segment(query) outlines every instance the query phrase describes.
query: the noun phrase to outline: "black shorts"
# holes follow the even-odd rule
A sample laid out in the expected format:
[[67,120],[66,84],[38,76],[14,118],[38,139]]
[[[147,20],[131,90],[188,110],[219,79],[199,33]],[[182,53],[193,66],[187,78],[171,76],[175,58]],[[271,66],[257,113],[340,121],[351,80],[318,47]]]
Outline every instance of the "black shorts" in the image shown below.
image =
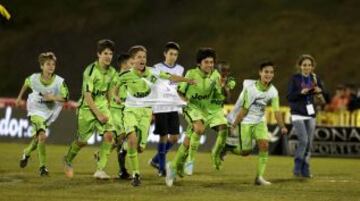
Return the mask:
[[154,134],[162,136],[167,134],[174,135],[179,134],[179,117],[178,112],[170,112],[166,113],[160,113],[154,114],[155,116],[155,127]]

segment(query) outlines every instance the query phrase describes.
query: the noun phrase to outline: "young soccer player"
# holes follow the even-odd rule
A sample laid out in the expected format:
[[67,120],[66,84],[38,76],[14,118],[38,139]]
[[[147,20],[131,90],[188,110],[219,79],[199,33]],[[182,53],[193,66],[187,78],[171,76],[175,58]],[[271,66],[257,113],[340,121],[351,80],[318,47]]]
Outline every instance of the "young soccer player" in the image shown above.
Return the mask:
[[27,103],[27,109],[32,128],[32,134],[33,136],[30,144],[24,151],[24,153],[20,162],[20,168],[26,168],[31,152],[37,149],[40,165],[40,176],[47,176],[49,173],[46,164],[46,155],[45,142],[47,137],[46,134],[46,130],[51,123],[56,120],[62,108],[63,102],[67,101],[69,97],[68,89],[63,78],[55,74],[54,74],[56,66],[56,57],[54,53],[50,52],[40,53],[38,60],[42,71],[41,73],[35,73],[26,78],[25,82],[20,92],[16,101],[16,105],[19,106],[22,104],[22,97],[26,90],[30,88],[33,92],[28,96]]
[[[223,111],[223,107],[225,103],[229,103],[231,98],[231,90],[233,90],[236,84],[235,80],[233,77],[229,76],[230,72],[230,64],[224,61],[221,61],[216,64],[216,70],[220,73],[220,77],[221,93],[219,94],[214,93],[212,98],[211,96],[211,100],[210,104],[208,108],[211,114],[220,115],[220,114],[224,114]],[[193,160],[191,160],[191,155],[189,155],[187,161],[185,164],[185,168],[184,170],[187,175],[191,175],[193,174],[194,166]],[[213,150],[212,151],[212,158],[214,162],[215,163],[219,163],[215,161],[219,159],[216,157],[220,154],[218,153],[219,149],[221,151],[225,149],[221,148],[218,148],[219,144],[217,143],[216,143]],[[220,135],[217,136],[217,141],[221,141],[223,137]]]
[[182,177],[184,173],[184,165],[186,158],[193,163],[195,158],[195,154],[197,151],[200,144],[200,138],[204,133],[206,127],[208,126],[218,131],[218,136],[212,155],[215,169],[220,169],[221,164],[220,155],[220,151],[224,145],[228,130],[227,127],[227,121],[222,110],[211,110],[211,98],[220,96],[221,94],[220,74],[213,68],[216,61],[216,52],[210,48],[202,48],[197,51],[196,61],[199,66],[187,72],[185,78],[193,79],[199,84],[193,85],[189,85],[185,83],[181,83],[179,86],[178,91],[188,102],[187,106],[184,109],[184,115],[189,125],[186,131],[186,136],[184,141],[180,146],[173,161],[167,163],[166,172],[166,177],[165,181],[168,186],[172,186],[176,175]]
[[[118,78],[119,87],[121,85],[125,86],[126,94],[125,107],[123,112],[124,118],[124,126],[127,143],[127,154],[131,165],[133,178],[131,184],[138,187],[141,183],[138,156],[138,152],[143,152],[146,146],[150,126],[152,115],[152,107],[145,104],[134,106],[132,104],[134,100],[145,98],[151,93],[151,85],[156,82],[157,78],[153,72],[152,68],[146,67],[147,57],[147,51],[145,47],[137,45],[130,48],[129,53],[133,63],[133,68],[120,74]],[[159,73],[160,78],[167,79],[178,82],[184,81],[192,83],[191,80],[178,76],[163,72]]]
[[286,134],[288,131],[283,122],[282,116],[279,110],[279,98],[277,90],[271,82],[274,76],[274,63],[267,61],[260,64],[259,73],[259,80],[244,80],[243,89],[233,110],[229,115],[229,118],[232,123],[232,129],[241,129],[239,136],[240,142],[241,154],[245,156],[250,154],[252,151],[252,137],[256,140],[259,149],[257,174],[255,180],[255,185],[269,185],[272,184],[263,178],[268,158],[268,152],[269,140],[266,122],[264,114],[267,104],[271,102],[272,107],[275,112],[275,117],[281,129],[281,134]]
[[[149,164],[158,170],[158,176],[165,176],[166,153],[170,150],[173,145],[178,141],[179,135],[179,118],[178,113],[181,108],[178,106],[153,106],[153,111],[155,118],[155,127],[154,134],[161,136],[159,139],[158,150],[156,154],[149,162]],[[174,75],[183,76],[184,68],[180,65],[176,63],[179,53],[180,47],[177,43],[173,42],[169,42],[165,45],[164,54],[164,61],[154,65],[154,70],[166,72]],[[177,83],[169,81],[166,83],[175,89],[177,88]]]
[[109,109],[108,92],[110,84],[117,71],[111,66],[115,43],[113,41],[104,39],[97,42],[97,61],[94,62],[87,66],[83,74],[82,95],[80,99],[77,113],[78,121],[78,128],[75,140],[71,144],[67,153],[64,159],[66,177],[73,177],[73,169],[72,164],[74,159],[82,148],[87,145],[87,141],[94,133],[96,131],[104,138],[100,147],[99,160],[97,163],[97,169],[94,175],[95,178],[100,179],[109,179],[110,177],[104,171],[110,152],[112,146],[113,134],[115,130],[114,126],[112,122],[112,117]]

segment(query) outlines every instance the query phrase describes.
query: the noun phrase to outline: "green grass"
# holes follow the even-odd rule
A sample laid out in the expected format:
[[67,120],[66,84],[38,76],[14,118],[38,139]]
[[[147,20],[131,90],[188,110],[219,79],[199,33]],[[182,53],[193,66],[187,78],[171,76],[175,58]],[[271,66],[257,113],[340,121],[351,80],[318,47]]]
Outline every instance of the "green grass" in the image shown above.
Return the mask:
[[[135,188],[127,181],[112,180],[108,181],[98,181],[91,177],[95,169],[95,165],[92,155],[97,147],[88,147],[82,150],[74,162],[75,176],[72,180],[64,177],[61,159],[68,147],[51,145],[47,146],[48,164],[51,177],[38,177],[38,162],[35,151],[26,169],[20,169],[17,164],[25,144],[0,143],[0,200],[33,200],[40,201],[45,200],[49,201],[56,200],[105,200],[109,201],[124,200],[130,201],[135,200],[201,200],[245,200],[249,201],[258,200],[275,201],[287,200],[326,201],[333,200],[360,201],[360,164],[359,159],[319,158],[312,158],[314,178],[310,180],[293,179],[291,172],[292,166],[292,158],[272,156],[269,161],[266,173],[266,178],[274,183],[273,185],[264,187],[254,186],[253,181],[256,168],[257,156],[241,157],[230,154],[226,159],[223,170],[219,172],[214,171],[211,166],[209,153],[199,153],[197,157],[196,170],[195,175],[179,180],[171,189],[165,186],[164,179],[157,176],[154,170],[147,165],[147,161],[153,154],[155,150],[148,150],[140,156],[140,165],[142,173],[142,186]],[[108,173],[115,176],[117,172],[115,154],[113,153],[107,169]],[[171,152],[169,158],[174,157],[174,152]]]

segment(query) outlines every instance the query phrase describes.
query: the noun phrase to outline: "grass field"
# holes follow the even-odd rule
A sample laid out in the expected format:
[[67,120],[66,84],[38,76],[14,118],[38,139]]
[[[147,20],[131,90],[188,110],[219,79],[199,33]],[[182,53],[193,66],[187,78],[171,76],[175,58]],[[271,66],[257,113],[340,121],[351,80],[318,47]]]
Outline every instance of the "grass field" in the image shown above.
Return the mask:
[[[68,147],[51,145],[47,146],[48,160],[48,165],[51,177],[38,177],[38,160],[34,151],[27,168],[21,170],[17,164],[25,144],[0,143],[0,200],[52,201],[57,200],[105,200],[110,201],[125,200],[129,201],[136,200],[179,200],[183,201],[198,200],[205,200],[209,201],[216,200],[242,200],[251,201],[255,200],[278,201],[286,200],[327,201],[335,200],[360,201],[360,159],[314,158],[312,162],[314,178],[310,180],[304,180],[293,178],[291,172],[293,160],[289,157],[271,157],[267,167],[266,178],[274,184],[266,187],[253,185],[257,158],[253,156],[245,158],[229,154],[221,172],[216,172],[211,167],[209,153],[198,153],[195,175],[180,180],[171,188],[165,186],[164,179],[157,176],[152,168],[147,165],[147,161],[155,151],[150,149],[140,155],[140,166],[142,173],[142,185],[136,188],[132,187],[128,181],[119,181],[115,179],[108,181],[98,181],[91,177],[95,169],[95,165],[92,155],[97,147],[88,147],[82,150],[74,162],[75,176],[72,180],[65,178],[63,173],[62,158]],[[115,177],[117,170],[114,152],[107,168],[107,172]],[[170,158],[175,154],[171,151]]]

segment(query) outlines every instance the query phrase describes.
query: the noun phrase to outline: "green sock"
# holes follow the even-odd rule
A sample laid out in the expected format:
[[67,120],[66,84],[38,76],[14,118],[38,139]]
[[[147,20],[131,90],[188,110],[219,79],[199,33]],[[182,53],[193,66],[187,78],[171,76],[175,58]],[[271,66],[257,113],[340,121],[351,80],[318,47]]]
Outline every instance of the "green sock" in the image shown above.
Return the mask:
[[195,159],[196,154],[198,150],[200,143],[200,138],[201,136],[196,133],[192,131],[192,134],[190,140],[189,150],[188,155],[189,153],[187,160],[190,161],[194,161]]
[[111,142],[107,142],[103,141],[100,148],[99,155],[100,159],[99,160],[97,163],[97,170],[101,170],[105,169],[107,163],[111,150],[112,144]]
[[259,151],[258,157],[258,161],[257,176],[263,176],[264,173],[266,168],[266,164],[268,159],[268,151]]
[[226,129],[224,130],[220,130],[218,133],[214,147],[212,151],[213,154],[218,155],[219,155],[223,148],[224,148],[226,140],[226,138],[228,134],[228,130]]
[[45,166],[46,166],[46,154],[45,143],[38,143],[38,153],[40,165],[40,167]]
[[183,144],[181,144],[177,151],[174,159],[171,164],[172,168],[181,169],[183,169],[185,161],[187,156],[188,150]]
[[66,158],[66,162],[70,164],[71,164],[73,160],[76,156],[80,150],[81,148],[81,146],[80,148],[74,140],[70,146],[67,154],[65,158]]
[[139,167],[138,153],[136,148],[132,148],[128,147],[127,154],[128,157],[132,168],[133,174],[140,174]]
[[38,143],[37,139],[33,138],[28,146],[24,149],[24,153],[26,156],[30,156],[31,152],[35,150],[36,150]]

